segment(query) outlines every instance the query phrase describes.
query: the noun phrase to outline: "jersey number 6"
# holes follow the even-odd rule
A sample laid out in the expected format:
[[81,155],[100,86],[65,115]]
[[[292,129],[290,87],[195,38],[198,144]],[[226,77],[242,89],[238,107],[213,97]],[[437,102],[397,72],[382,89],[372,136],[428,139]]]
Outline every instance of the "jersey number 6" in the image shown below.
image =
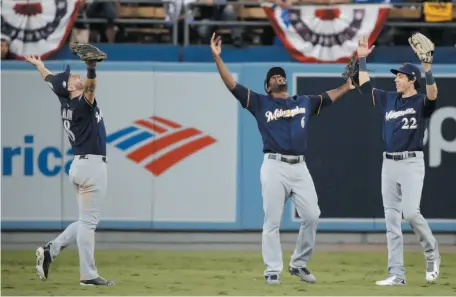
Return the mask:
[[402,127],[402,129],[416,129],[417,127],[417,123],[416,118],[413,117],[409,119],[405,118],[403,118],[402,121],[404,123]]
[[64,120],[64,128],[68,135],[68,136],[72,142],[75,142],[75,137],[74,133],[70,130],[70,122],[68,120]]

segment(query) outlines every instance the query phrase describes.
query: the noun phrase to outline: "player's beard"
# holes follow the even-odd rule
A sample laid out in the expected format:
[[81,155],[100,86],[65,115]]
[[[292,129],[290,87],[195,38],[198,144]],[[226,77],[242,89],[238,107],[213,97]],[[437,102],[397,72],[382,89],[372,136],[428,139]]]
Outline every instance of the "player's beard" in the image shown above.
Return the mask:
[[286,92],[287,90],[287,84],[274,84],[270,86],[270,89],[272,93],[279,93]]

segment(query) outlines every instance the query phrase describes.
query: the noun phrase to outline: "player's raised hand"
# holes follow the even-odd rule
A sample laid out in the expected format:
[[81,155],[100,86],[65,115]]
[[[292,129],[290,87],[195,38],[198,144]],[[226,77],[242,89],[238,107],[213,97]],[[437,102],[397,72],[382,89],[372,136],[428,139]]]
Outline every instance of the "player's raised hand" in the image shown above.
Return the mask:
[[210,46],[213,56],[219,56],[221,53],[221,46],[222,42],[220,38],[220,36],[216,37],[215,32],[214,32],[211,39]]
[[367,36],[363,36],[359,41],[359,43],[357,51],[358,57],[367,57],[372,51],[375,47],[376,46],[372,46],[370,49],[368,43],[368,38]]
[[40,66],[44,66],[44,64],[39,56],[38,56],[29,55],[24,57],[25,60],[36,67]]
[[351,78],[348,78],[346,82],[346,84],[350,90],[356,89],[355,88],[355,87],[353,83]]

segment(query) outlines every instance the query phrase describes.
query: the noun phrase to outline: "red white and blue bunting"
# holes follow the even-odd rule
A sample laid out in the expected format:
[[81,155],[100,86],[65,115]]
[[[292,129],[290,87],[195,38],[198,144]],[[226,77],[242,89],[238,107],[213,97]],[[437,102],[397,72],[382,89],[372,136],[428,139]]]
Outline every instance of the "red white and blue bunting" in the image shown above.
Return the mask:
[[263,7],[273,28],[290,55],[296,60],[305,63],[345,63],[356,51],[359,39],[363,36],[369,36],[369,44],[373,44],[380,33],[388,16],[390,6],[383,4],[359,4],[326,6],[306,5],[299,8],[283,9],[276,5],[265,4]]

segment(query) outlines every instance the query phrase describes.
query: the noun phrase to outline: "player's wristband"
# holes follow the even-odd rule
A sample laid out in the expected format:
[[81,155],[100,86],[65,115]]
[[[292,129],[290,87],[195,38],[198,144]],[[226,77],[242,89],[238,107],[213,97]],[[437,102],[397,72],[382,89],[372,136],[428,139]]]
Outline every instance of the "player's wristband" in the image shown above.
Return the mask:
[[96,77],[96,73],[95,68],[87,68],[87,78],[90,79],[95,79]]
[[433,85],[435,82],[434,78],[432,74],[431,70],[427,72],[425,72],[425,74],[426,84],[429,85]]
[[359,71],[367,72],[366,57],[359,57]]

